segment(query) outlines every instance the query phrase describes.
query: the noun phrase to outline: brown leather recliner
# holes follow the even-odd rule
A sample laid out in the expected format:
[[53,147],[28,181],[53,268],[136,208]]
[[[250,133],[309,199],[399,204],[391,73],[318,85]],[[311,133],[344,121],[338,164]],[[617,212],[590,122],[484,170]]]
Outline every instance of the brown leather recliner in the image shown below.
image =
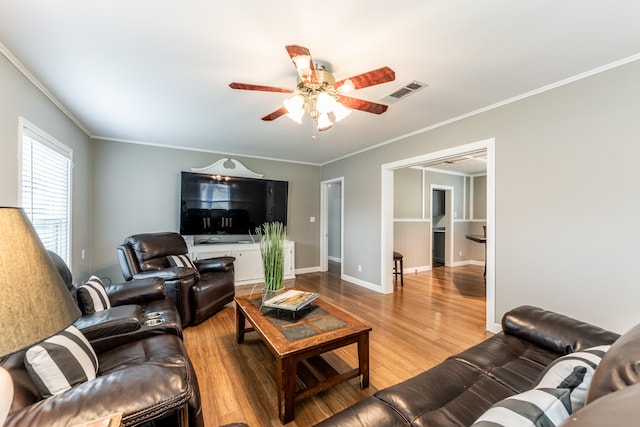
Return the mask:
[[154,233],[138,234],[127,237],[117,249],[119,263],[125,280],[129,280],[154,277],[162,278],[165,282],[168,297],[174,302],[182,319],[183,326],[199,324],[233,300],[235,295],[234,272],[234,257],[220,257],[195,261],[196,269],[185,267],[171,267],[167,256],[176,255],[187,255],[188,251],[185,241],[179,233],[171,232]]

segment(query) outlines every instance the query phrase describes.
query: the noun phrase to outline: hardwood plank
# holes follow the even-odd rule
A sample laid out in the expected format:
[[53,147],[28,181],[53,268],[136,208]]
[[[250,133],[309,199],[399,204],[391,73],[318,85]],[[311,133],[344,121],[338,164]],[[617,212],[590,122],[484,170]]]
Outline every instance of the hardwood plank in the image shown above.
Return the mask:
[[[393,294],[383,295],[340,280],[339,273],[313,273],[300,275],[294,280],[285,281],[285,287],[294,287],[320,293],[322,298],[360,318],[373,328],[369,335],[370,369],[370,387],[361,391],[358,377],[295,403],[295,420],[285,425],[289,427],[310,426],[377,391],[411,377],[439,363],[448,356],[479,342],[491,335],[485,331],[485,285],[482,266],[465,266],[453,268],[440,267],[431,271],[404,275],[404,288],[397,284]],[[198,376],[206,425],[215,426],[235,422],[244,422],[253,427],[282,425],[278,418],[277,389],[275,378],[275,359],[254,331],[246,333],[242,344],[237,344],[235,310],[232,303],[200,325],[184,329],[184,341]],[[353,344],[323,355],[332,366],[342,372],[358,367],[357,346]],[[236,288],[239,295],[252,293],[253,285]]]

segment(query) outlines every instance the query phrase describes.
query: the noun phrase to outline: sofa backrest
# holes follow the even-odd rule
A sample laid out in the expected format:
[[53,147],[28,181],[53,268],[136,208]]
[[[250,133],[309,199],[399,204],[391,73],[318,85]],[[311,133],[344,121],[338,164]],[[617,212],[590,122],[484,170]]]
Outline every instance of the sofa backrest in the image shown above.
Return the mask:
[[502,320],[502,328],[505,333],[520,337],[561,355],[567,354],[599,345],[611,344],[618,339],[619,335],[596,326],[553,312],[536,307],[524,305],[505,313]]

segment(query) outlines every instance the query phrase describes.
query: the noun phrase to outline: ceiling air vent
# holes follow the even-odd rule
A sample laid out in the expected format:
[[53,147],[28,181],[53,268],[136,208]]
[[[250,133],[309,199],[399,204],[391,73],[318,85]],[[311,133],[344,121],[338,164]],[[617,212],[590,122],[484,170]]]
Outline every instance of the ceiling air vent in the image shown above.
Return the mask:
[[380,99],[380,102],[387,104],[391,104],[414,93],[427,86],[427,84],[419,82],[415,80],[401,87],[390,94]]

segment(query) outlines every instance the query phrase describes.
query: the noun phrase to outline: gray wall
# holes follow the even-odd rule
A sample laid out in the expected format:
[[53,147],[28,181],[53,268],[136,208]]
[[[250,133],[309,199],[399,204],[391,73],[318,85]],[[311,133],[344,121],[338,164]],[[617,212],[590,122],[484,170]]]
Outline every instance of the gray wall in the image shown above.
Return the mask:
[[[0,206],[18,206],[19,180],[19,153],[18,118],[23,117],[30,122],[60,142],[73,149],[72,192],[72,241],[71,266],[75,280],[87,279],[90,272],[91,247],[91,195],[90,191],[91,179],[91,159],[92,145],[88,136],[83,132],[15,67],[4,55],[0,54],[0,183]],[[82,249],[87,249],[85,259],[80,258]]]
[[[193,167],[205,167],[227,156],[215,154],[98,140],[94,148],[93,190],[94,198],[94,225],[93,230],[95,259],[92,267],[96,273],[120,282],[123,278],[117,263],[116,248],[127,236],[138,233],[179,230],[180,171],[188,171]],[[320,168],[316,166],[233,156],[251,170],[264,174],[264,178],[289,181],[289,195],[287,232],[289,240],[295,240],[296,268],[319,267],[319,222],[311,223],[309,217],[319,218],[320,188]]]
[[[322,169],[322,180],[345,176],[345,247],[343,265],[345,273],[361,280],[380,286],[381,209],[380,202],[381,164],[490,138],[496,141],[496,322],[509,309],[520,304],[534,304],[558,311],[622,332],[640,321],[637,305],[637,283],[634,266],[639,254],[640,212],[636,171],[640,153],[638,112],[640,108],[640,61],[631,63],[496,109],[440,127],[370,151],[325,165]],[[362,272],[357,271],[357,264],[362,264]]]

